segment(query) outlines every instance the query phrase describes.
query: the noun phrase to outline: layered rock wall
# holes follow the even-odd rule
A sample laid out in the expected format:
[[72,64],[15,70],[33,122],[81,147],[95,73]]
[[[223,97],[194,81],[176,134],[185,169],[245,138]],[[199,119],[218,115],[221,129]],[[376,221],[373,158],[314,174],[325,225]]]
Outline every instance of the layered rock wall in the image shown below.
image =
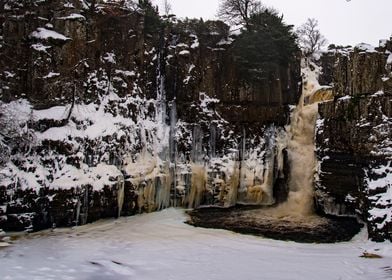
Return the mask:
[[[0,6],[0,78],[2,149],[0,180],[0,228],[7,230],[35,230],[54,226],[66,226],[94,221],[100,218],[157,210],[170,206],[196,207],[203,204],[229,206],[239,202],[258,204],[272,204],[278,193],[285,193],[284,170],[272,165],[277,154],[284,154],[274,144],[288,117],[288,104],[295,104],[299,93],[299,63],[279,69],[276,79],[250,85],[240,80],[231,52],[231,46],[236,37],[230,36],[228,27],[220,22],[205,22],[194,20],[179,21],[172,18],[160,19],[153,8],[145,9],[131,2],[123,3],[103,1],[34,1],[8,1]],[[273,174],[272,188],[276,188],[275,195],[262,189],[269,174]]]
[[321,61],[324,65],[325,71],[321,81],[328,82],[334,87],[335,100],[320,104],[319,109],[320,118],[316,134],[317,152],[320,163],[316,188],[316,197],[320,209],[326,213],[334,215],[359,215],[368,225],[369,234],[372,239],[380,241],[387,239],[392,240],[392,203],[391,191],[392,187],[391,175],[392,143],[392,92],[390,86],[392,76],[391,69],[392,57],[391,41],[382,43],[378,49],[363,44],[351,49],[331,51],[324,56]]

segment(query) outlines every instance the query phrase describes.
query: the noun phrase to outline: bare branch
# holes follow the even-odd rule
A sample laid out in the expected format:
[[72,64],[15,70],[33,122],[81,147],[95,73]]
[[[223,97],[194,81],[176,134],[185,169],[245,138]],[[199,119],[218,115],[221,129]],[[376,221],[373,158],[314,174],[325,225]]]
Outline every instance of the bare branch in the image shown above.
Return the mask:
[[321,34],[318,28],[318,21],[313,18],[309,18],[305,23],[298,28],[296,32],[298,36],[298,42],[303,51],[304,55],[307,57],[311,57],[324,46],[327,42],[326,38]]
[[221,0],[218,11],[218,17],[222,20],[232,25],[243,25],[248,29],[250,25],[250,19],[252,15],[256,14],[262,10],[262,5],[259,1],[255,0]]
[[171,3],[167,0],[163,0],[163,10],[166,16],[169,16],[170,15],[172,11],[172,7]]

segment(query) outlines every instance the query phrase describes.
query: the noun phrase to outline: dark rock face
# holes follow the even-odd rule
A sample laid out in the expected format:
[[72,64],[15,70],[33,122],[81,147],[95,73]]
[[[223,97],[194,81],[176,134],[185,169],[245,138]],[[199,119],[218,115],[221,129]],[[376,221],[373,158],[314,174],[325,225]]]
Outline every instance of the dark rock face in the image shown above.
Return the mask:
[[388,86],[391,73],[389,54],[386,50],[390,43],[375,50],[363,50],[363,46],[356,47],[353,51],[346,53],[336,53],[332,59],[329,52],[322,61],[326,63],[335,63],[332,76],[327,77],[328,71],[324,73],[323,81],[332,81],[336,95],[335,100],[320,104],[319,109],[320,118],[316,134],[317,154],[320,161],[319,178],[316,187],[316,199],[320,210],[326,213],[334,215],[352,216],[358,214],[368,225],[369,236],[375,241],[392,240],[391,226],[392,222],[391,217],[391,182],[392,112],[392,105],[391,92]]
[[364,44],[358,46],[354,48],[343,48],[330,50],[321,57],[320,62],[324,73],[320,76],[320,84],[329,85],[333,85],[335,96],[340,97],[348,95],[353,96],[357,95],[372,94],[382,89],[390,93],[390,82],[389,77],[391,69],[387,62],[391,46],[388,42],[377,48]]
[[[299,94],[299,77],[300,73],[299,64],[286,68],[280,69],[279,78],[272,81],[268,80],[255,84],[248,84],[240,79],[232,54],[231,45],[234,39],[229,36],[229,28],[221,22],[211,22],[201,23],[196,21],[175,24],[168,35],[166,50],[166,65],[165,69],[166,77],[166,93],[168,99],[176,98],[178,118],[190,123],[194,122],[195,114],[201,114],[199,108],[189,113],[189,107],[194,107],[206,97],[215,99],[219,102],[212,102],[213,109],[225,120],[236,125],[246,123],[256,127],[260,125],[272,123],[285,124],[287,120],[287,110],[286,105],[295,104]],[[210,120],[218,121],[217,116],[209,116]]]
[[[296,103],[299,93],[300,63],[280,69],[276,79],[250,85],[240,80],[231,52],[231,44],[235,38],[230,36],[228,27],[221,22],[182,21],[168,20],[164,23],[153,13],[148,13],[136,6],[125,6],[113,3],[103,4],[98,1],[57,1],[8,1],[0,6],[0,73],[1,125],[9,134],[0,164],[0,228],[7,230],[40,229],[55,226],[67,226],[89,222],[102,218],[158,210],[171,205],[190,207],[202,204],[231,205],[240,197],[252,202],[252,198],[247,196],[247,186],[241,186],[241,196],[238,190],[240,178],[245,178],[252,184],[261,183],[268,158],[277,151],[271,143],[288,119],[288,105]],[[276,170],[274,177],[279,198],[285,195],[285,180]],[[255,161],[261,168],[253,173]]]

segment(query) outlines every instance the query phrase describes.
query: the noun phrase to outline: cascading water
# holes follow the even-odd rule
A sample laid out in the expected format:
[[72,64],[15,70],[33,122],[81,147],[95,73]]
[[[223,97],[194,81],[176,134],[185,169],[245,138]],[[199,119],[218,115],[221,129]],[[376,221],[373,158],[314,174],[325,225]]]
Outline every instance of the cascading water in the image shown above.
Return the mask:
[[192,146],[192,160],[194,163],[201,164],[203,160],[202,158],[203,156],[203,148],[202,143],[203,145],[203,136],[202,127],[201,129],[200,125],[195,125],[193,129]]
[[177,205],[177,175],[176,177],[177,169],[177,150],[176,135],[177,113],[176,103],[175,99],[171,102],[170,107],[170,128],[169,139],[170,161],[170,170],[169,172],[173,182],[173,202],[172,204],[175,208]]
[[238,155],[239,165],[239,192],[243,192],[246,191],[247,187],[246,180],[246,174],[244,166],[245,165],[246,149],[246,131],[244,127],[243,126],[242,138],[240,144]]
[[123,176],[119,176],[117,179],[117,200],[118,206],[117,204],[118,209],[118,213],[117,217],[120,217],[121,215],[122,210],[124,201],[124,197],[125,185],[124,177]]
[[217,127],[215,123],[212,123],[210,126],[210,131],[209,148],[209,157],[211,158],[215,158],[216,156],[216,150],[217,132]]
[[188,202],[188,208],[199,207],[202,201],[202,197],[206,189],[206,169],[204,165],[203,152],[203,131],[199,125],[195,125],[193,131],[192,153],[191,174],[191,187],[189,191]]
[[314,176],[316,163],[314,139],[315,126],[318,112],[317,108],[317,104],[304,105],[304,94],[303,94],[297,107],[292,114],[289,135],[290,139],[288,141],[287,147],[290,166],[289,189],[288,200],[283,207],[288,207],[289,214],[297,214],[306,215],[312,213],[313,192]]
[[77,203],[76,208],[76,212],[75,225],[78,226],[79,224],[80,212],[81,208],[81,204],[82,204],[80,200],[80,199],[79,197]]
[[[309,70],[309,67],[304,67],[303,76],[303,87],[302,94],[296,107],[292,112],[290,125],[286,128],[287,136],[279,137],[278,146],[287,146],[288,155],[290,167],[289,182],[288,180],[289,191],[287,201],[274,210],[273,213],[281,216],[305,216],[313,214],[313,194],[314,178],[316,170],[317,162],[315,154],[315,145],[314,141],[315,135],[315,130],[318,113],[318,100],[322,101],[331,98],[330,93],[326,92],[327,98],[315,99],[311,97],[320,87],[317,80],[317,72]],[[282,168],[282,163],[278,163],[279,169]]]
[[83,225],[87,223],[88,214],[89,202],[89,188],[86,186],[82,188],[82,190],[81,197],[79,197],[77,205],[76,214],[75,225]]
[[192,208],[200,206],[202,201],[202,197],[204,193],[206,185],[206,173],[205,168],[202,164],[192,164],[191,166],[192,174],[191,183],[191,187],[189,195],[189,199],[188,208]]

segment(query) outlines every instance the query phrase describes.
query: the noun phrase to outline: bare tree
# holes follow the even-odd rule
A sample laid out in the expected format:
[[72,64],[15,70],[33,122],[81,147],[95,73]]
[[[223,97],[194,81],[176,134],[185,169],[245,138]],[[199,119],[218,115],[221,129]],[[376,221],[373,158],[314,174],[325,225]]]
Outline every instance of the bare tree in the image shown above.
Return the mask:
[[248,30],[250,27],[250,20],[252,15],[256,14],[262,10],[262,5],[259,1],[255,0],[221,0],[218,10],[218,17],[224,21],[230,24],[235,25],[244,25]]
[[296,32],[298,36],[298,40],[299,44],[302,49],[305,56],[307,57],[311,57],[324,46],[327,42],[326,38],[321,34],[318,28],[318,21],[313,18],[309,18],[305,23],[298,28]]
[[172,11],[172,7],[171,3],[167,0],[163,0],[163,9],[166,16],[169,16],[170,15]]

